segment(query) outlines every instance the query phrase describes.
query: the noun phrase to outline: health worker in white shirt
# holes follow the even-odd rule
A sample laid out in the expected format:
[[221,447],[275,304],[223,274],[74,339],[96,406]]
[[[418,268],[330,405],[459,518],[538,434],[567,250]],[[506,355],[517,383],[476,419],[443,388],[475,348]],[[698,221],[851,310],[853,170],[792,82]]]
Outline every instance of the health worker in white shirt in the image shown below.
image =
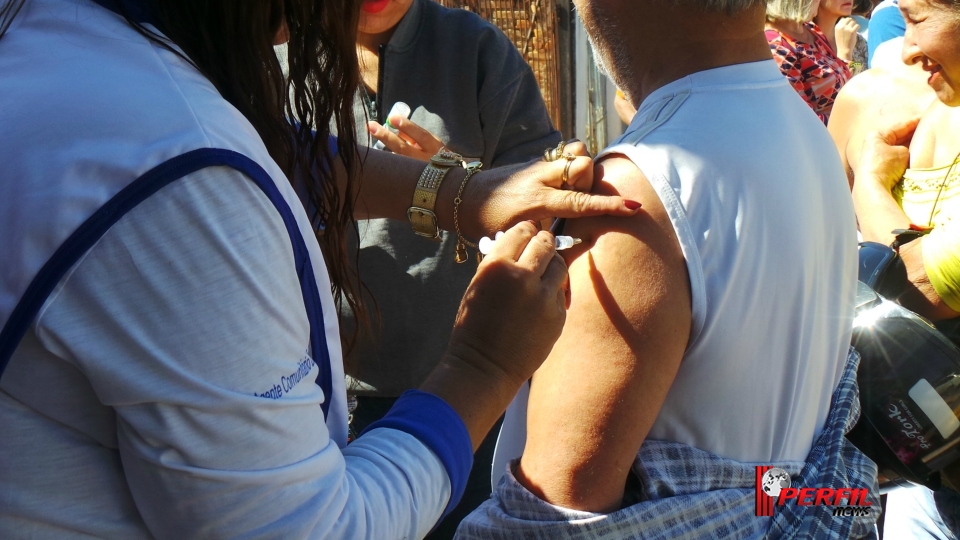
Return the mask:
[[[442,160],[424,173],[424,163],[383,152],[357,151],[350,106],[359,75],[354,48],[359,2],[344,0],[0,0],[0,429],[0,538],[415,538],[424,536],[461,495],[474,448],[552,347],[564,321],[566,267],[554,251],[552,235],[523,220],[602,214],[635,215],[638,205],[619,197],[589,196],[593,166],[581,143],[566,146],[572,158],[473,174]],[[402,397],[389,415],[347,446],[347,410],[334,294],[355,298],[354,276],[347,276],[343,239],[359,218],[409,218],[417,232],[442,227],[473,239],[506,229],[468,288],[446,356],[423,387]],[[281,35],[289,40],[290,79],[285,82],[272,47]],[[339,138],[310,130],[334,120]]]

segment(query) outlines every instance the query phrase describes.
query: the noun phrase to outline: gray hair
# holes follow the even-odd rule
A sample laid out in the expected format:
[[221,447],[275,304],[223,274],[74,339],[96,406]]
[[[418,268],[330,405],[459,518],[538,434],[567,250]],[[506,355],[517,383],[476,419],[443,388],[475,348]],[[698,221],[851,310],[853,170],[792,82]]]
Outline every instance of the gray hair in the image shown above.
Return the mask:
[[814,0],[767,0],[766,7],[766,16],[768,20],[788,20],[803,23],[811,20],[811,13]]

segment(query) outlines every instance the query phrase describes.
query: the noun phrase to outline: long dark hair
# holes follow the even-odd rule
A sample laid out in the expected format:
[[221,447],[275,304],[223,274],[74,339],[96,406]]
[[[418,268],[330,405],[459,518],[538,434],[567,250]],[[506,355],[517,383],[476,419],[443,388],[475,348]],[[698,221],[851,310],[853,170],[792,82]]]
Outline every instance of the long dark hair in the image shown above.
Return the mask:
[[[355,44],[361,0],[125,0],[113,0],[120,12],[147,38],[176,52],[161,35],[155,34],[131,17],[128,8],[133,2],[152,14],[166,37],[181,49],[186,60],[196,66],[215,86],[221,94],[253,124],[269,152],[293,183],[305,178],[312,220],[325,255],[337,303],[347,302],[361,322],[367,318],[357,291],[359,281],[348,257],[347,234],[357,234],[353,211],[359,163],[352,105],[359,78]],[[0,0],[0,39],[26,0]],[[289,76],[285,78],[273,47],[276,35],[285,28],[288,39]],[[335,125],[339,139],[335,155],[328,141],[331,123]],[[334,157],[343,162],[346,178],[338,181]]]

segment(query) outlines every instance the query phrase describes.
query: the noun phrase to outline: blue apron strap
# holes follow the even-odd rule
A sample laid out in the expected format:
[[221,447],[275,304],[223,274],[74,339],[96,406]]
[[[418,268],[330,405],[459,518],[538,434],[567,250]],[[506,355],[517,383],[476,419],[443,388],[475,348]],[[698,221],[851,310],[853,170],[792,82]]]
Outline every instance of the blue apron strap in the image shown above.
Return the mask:
[[44,265],[31,282],[0,332],[0,378],[14,352],[50,294],[63,277],[90,248],[125,214],[162,188],[176,180],[204,168],[215,166],[230,167],[248,176],[264,193],[273,204],[281,216],[291,241],[297,272],[310,325],[311,352],[320,371],[316,381],[324,393],[324,400],[321,406],[326,419],[333,398],[330,355],[328,350],[319,291],[309,253],[293,213],[271,177],[261,166],[246,156],[230,150],[205,148],[192,151],[173,158],[155,167],[120,191],[71,234]]

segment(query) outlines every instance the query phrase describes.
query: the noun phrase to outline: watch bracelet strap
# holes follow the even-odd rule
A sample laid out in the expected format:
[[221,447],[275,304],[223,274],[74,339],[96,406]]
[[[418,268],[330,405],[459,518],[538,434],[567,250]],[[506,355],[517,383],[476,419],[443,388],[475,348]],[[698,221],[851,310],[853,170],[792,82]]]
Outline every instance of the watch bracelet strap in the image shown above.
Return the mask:
[[431,160],[421,174],[414,192],[411,206],[408,212],[408,218],[415,233],[419,235],[435,241],[442,241],[439,228],[436,222],[436,216],[434,211],[440,186],[449,171],[453,167],[439,166]]
[[890,247],[898,252],[900,247],[930,233],[933,228],[909,228],[907,229],[896,229],[890,232],[895,235],[894,241],[891,243]]

